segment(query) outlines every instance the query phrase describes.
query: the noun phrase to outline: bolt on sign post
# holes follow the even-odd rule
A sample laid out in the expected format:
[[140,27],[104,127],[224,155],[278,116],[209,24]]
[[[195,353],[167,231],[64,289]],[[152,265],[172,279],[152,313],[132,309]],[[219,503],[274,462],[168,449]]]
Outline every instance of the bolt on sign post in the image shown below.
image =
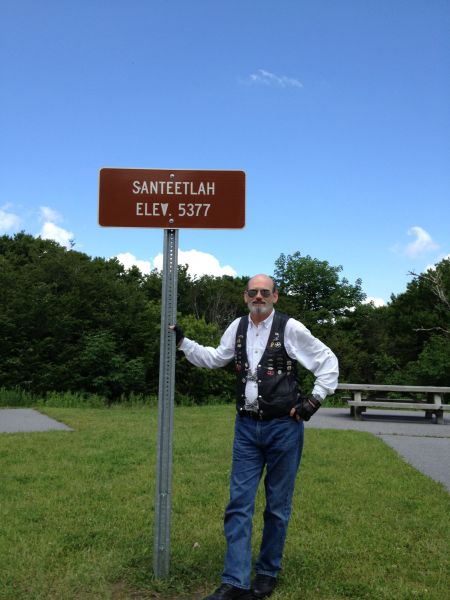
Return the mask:
[[204,171],[102,168],[100,172],[99,201],[99,225],[107,227],[139,227],[164,229],[160,357],[158,406],[158,427],[153,568],[157,579],[168,576],[170,561],[170,530],[172,479],[173,414],[174,401],[176,348],[175,337],[168,327],[176,322],[177,306],[177,280],[178,230],[183,228],[230,229],[244,228],[245,222],[245,173],[241,171]]

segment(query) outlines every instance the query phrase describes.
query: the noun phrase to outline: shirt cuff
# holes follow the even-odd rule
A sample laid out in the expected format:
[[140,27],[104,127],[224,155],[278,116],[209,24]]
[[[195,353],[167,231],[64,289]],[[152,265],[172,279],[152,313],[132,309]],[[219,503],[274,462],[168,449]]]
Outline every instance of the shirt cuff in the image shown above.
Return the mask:
[[184,337],[178,347],[178,349],[184,352],[189,349],[189,348],[192,344],[191,340],[185,337]]
[[327,395],[327,391],[322,388],[321,386],[315,385],[311,394],[316,397],[320,400],[321,403],[325,399]]

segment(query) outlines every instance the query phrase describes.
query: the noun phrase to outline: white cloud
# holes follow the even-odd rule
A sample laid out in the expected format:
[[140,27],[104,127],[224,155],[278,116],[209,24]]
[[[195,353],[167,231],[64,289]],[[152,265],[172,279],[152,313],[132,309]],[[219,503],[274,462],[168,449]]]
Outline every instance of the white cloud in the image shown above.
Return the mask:
[[61,245],[66,247],[67,249],[71,249],[71,241],[74,237],[73,233],[62,228],[51,222],[45,222],[39,234],[40,237],[44,239],[50,239],[55,241]]
[[40,210],[41,219],[46,222],[50,222],[55,223],[60,222],[62,219],[61,215],[56,211],[50,208],[51,207],[42,206],[41,205]]
[[368,304],[373,303],[375,307],[379,307],[387,305],[384,299],[379,297],[374,297],[368,296],[363,303],[366,304]]
[[408,235],[413,235],[417,238],[414,241],[407,245],[405,251],[408,256],[412,258],[416,257],[421,254],[435,250],[439,247],[433,240],[428,232],[419,226],[415,226],[408,231]]
[[0,210],[0,232],[5,232],[19,228],[21,221],[20,217],[13,213],[8,211],[8,206],[3,206]]
[[[181,265],[188,264],[188,274],[191,276],[198,276],[207,275],[220,276],[225,275],[236,276],[237,272],[229,265],[221,266],[217,258],[210,254],[193,249],[193,250],[186,251],[178,250],[178,264]],[[155,269],[162,270],[163,262],[163,254],[158,254],[154,260]]]
[[284,87],[288,87],[303,88],[303,84],[297,79],[289,77],[283,75],[279,76],[268,71],[259,68],[256,72],[250,75],[248,81],[252,84],[262,84],[268,86]]
[[47,206],[40,206],[40,219],[44,222],[38,236],[44,239],[50,239],[69,249],[73,246],[71,243],[74,238],[74,234],[71,232],[55,224],[63,220],[61,214]]
[[[188,272],[190,276],[198,276],[207,275],[220,276],[225,275],[236,276],[237,272],[229,265],[221,266],[217,258],[210,254],[195,250],[184,251],[178,250],[178,265],[188,265]],[[140,260],[129,252],[117,254],[116,257],[123,266],[128,269],[134,265],[138,267],[143,274],[149,274],[152,269],[152,261]],[[163,254],[159,253],[153,260],[153,267],[161,272],[163,265]]]
[[130,253],[126,252],[127,253],[121,253],[115,256],[119,261],[126,269],[130,269],[134,265],[138,267],[142,274],[149,274],[151,270],[151,261],[140,260]]

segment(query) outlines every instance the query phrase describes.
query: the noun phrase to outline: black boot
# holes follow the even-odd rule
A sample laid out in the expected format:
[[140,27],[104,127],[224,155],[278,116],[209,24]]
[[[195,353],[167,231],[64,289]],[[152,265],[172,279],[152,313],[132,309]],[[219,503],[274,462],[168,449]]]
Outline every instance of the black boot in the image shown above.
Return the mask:
[[270,596],[276,586],[277,580],[275,577],[273,577],[261,574],[257,574],[253,582],[252,587],[253,599],[261,599]]
[[236,599],[243,600],[250,600],[252,597],[250,590],[246,590],[241,588],[236,587],[230,584],[224,583],[210,595],[209,595],[203,600],[232,600]]

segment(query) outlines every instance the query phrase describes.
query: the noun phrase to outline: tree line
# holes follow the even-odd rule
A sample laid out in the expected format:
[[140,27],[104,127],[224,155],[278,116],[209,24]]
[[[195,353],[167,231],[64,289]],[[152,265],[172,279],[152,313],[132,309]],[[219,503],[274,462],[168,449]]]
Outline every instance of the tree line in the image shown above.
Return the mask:
[[[162,275],[156,270],[144,276],[136,266],[128,270],[116,259],[93,258],[85,254],[21,232],[13,236],[0,236],[0,389],[19,389],[41,395],[51,392],[98,394],[111,402],[138,394],[157,394],[159,375],[159,354]],[[282,254],[275,260],[273,273],[280,295],[277,308],[300,320],[335,352],[340,362],[340,381],[421,385],[450,385],[450,259],[442,260],[435,269],[419,274],[413,273],[404,293],[392,296],[388,305],[379,307],[366,303],[361,280],[352,283],[342,276],[342,267],[295,252],[291,255]],[[186,265],[180,265],[178,275],[178,320],[187,336],[207,345],[216,346],[224,329],[233,319],[246,313],[242,294],[249,277],[213,276],[191,277]],[[211,371],[192,367],[180,354],[177,359],[176,397],[186,402],[201,403],[231,400],[234,395],[233,367]],[[311,374],[299,367],[299,380],[307,392],[312,382]]]

